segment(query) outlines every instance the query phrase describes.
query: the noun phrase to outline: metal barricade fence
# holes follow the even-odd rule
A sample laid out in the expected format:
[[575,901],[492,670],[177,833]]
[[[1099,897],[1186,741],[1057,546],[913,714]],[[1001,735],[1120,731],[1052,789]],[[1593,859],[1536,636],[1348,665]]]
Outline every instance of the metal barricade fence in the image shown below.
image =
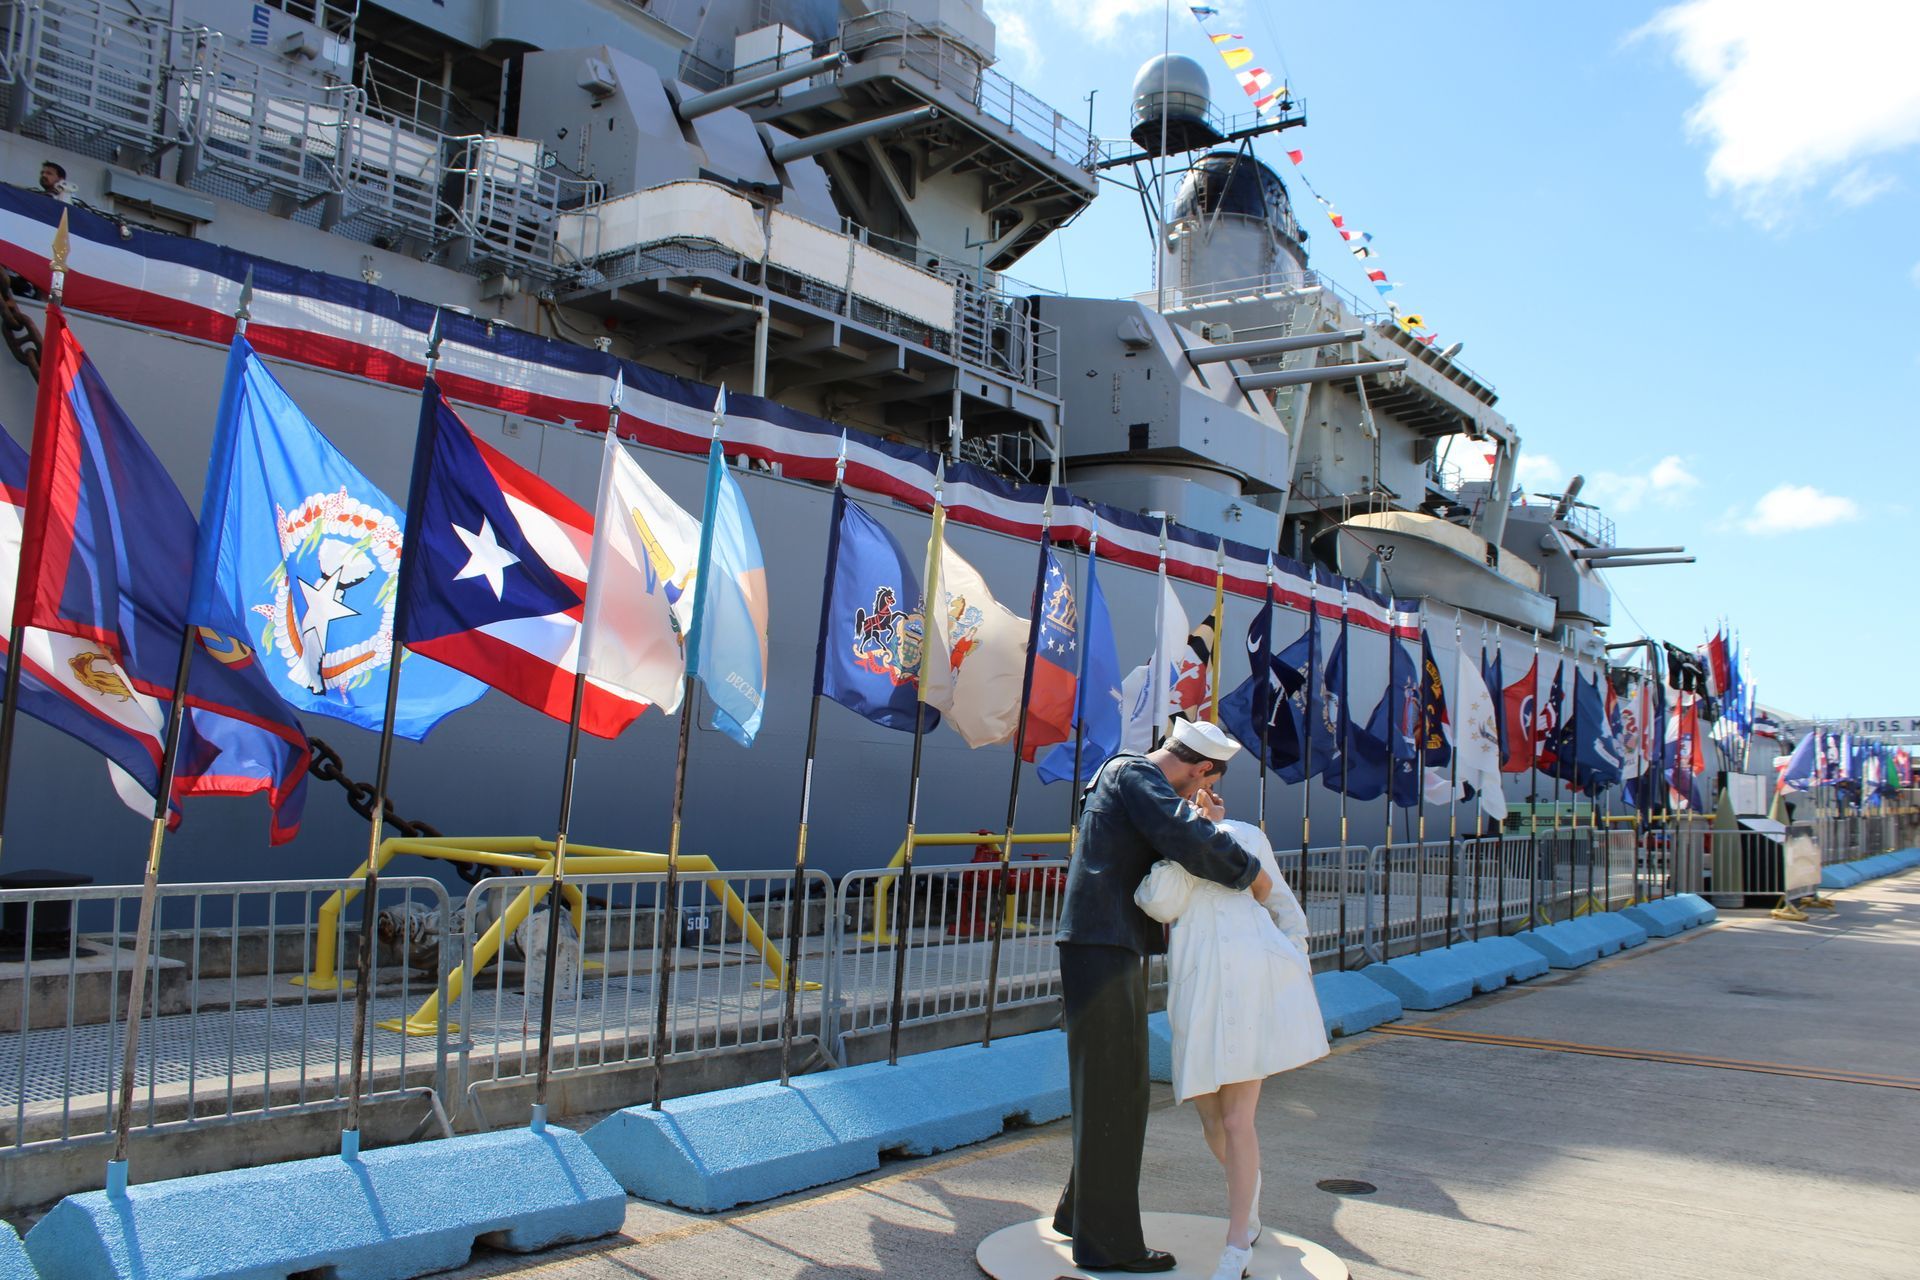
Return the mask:
[[[352,984],[309,986],[317,903],[351,881],[305,880],[163,885],[156,900],[154,951],[136,1068],[135,1131],[150,1132],[330,1105],[344,1100],[351,1072]],[[138,885],[0,890],[0,924],[7,946],[0,968],[0,1141],[16,1150],[103,1138],[110,1130],[122,1066],[124,1021],[140,892]],[[435,989],[452,923],[447,892],[437,880],[394,876],[378,884],[382,927],[371,976],[374,1018],[405,1008]],[[436,1102],[445,1095],[446,1043],[374,1033],[368,1041],[367,1097],[432,1089]],[[339,923],[335,940],[347,955],[347,926]]]
[[1309,954],[1313,960],[1330,959],[1343,968],[1342,956],[1359,957],[1365,944],[1365,919],[1361,897],[1366,880],[1368,846],[1354,844],[1309,849],[1303,861],[1301,850],[1276,850],[1276,862],[1307,917],[1310,937]]
[[[914,867],[907,902],[897,890],[900,868],[850,872],[840,883],[836,915],[841,937],[833,995],[840,1023],[832,1050],[843,1061],[845,1037],[888,1027],[900,930],[906,930],[903,1025],[932,1021],[985,1010],[996,863]],[[1040,1001],[1057,994],[1059,973],[1054,938],[1064,900],[1067,862],[1052,860],[1014,860],[1006,884],[997,1005],[1003,1009]]]
[[[740,873],[686,871],[678,875],[674,903],[679,935],[668,952],[666,1051],[668,1058],[779,1042],[784,1008],[783,972],[788,913],[794,909],[792,871]],[[566,877],[569,906],[556,973],[551,1072],[558,1075],[599,1067],[651,1062],[654,1054],[666,875],[650,872]],[[464,981],[453,992],[453,1017],[459,1028],[459,1080],[463,1099],[478,1085],[534,1076],[537,1063],[550,877],[491,877],[474,885],[461,909]],[[832,880],[813,870],[805,877],[800,926],[795,1034],[830,1043],[830,994],[838,939]]]

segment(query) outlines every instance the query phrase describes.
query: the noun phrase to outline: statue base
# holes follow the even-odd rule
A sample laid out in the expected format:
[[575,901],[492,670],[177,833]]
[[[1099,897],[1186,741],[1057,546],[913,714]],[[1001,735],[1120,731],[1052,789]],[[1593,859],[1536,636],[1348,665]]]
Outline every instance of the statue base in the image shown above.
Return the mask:
[[[1108,1280],[1123,1273],[1085,1271],[1072,1264],[1071,1242],[1052,1230],[1050,1216],[1009,1227],[988,1236],[976,1249],[976,1263],[992,1280]],[[1172,1252],[1181,1265],[1161,1275],[1168,1280],[1210,1280],[1218,1262],[1227,1227],[1225,1218],[1169,1213],[1143,1213],[1142,1222],[1148,1247]],[[1248,1269],[1249,1280],[1349,1280],[1349,1268],[1328,1250],[1308,1240],[1269,1228],[1255,1246]]]

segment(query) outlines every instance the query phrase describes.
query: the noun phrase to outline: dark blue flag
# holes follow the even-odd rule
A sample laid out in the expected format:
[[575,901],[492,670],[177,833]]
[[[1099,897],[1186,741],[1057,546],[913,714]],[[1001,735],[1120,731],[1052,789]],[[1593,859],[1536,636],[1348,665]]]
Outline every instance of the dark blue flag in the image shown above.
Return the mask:
[[[1098,553],[1089,557],[1085,606],[1081,611],[1081,662],[1076,685],[1075,723],[1081,727],[1080,781],[1090,780],[1100,764],[1118,750],[1123,728],[1121,678],[1112,624],[1097,574]],[[1070,776],[1073,772],[1074,742],[1070,739],[1053,747],[1040,761],[1037,775],[1047,784]]]
[[1443,678],[1427,634],[1423,628],[1421,640],[1421,664],[1419,674],[1421,693],[1421,761],[1425,768],[1444,772],[1449,768],[1452,758],[1449,717]]
[[1501,651],[1497,644],[1490,651],[1484,646],[1484,635],[1481,662],[1482,674],[1492,701],[1498,744],[1498,756],[1503,762],[1508,756],[1508,728],[1506,718],[1506,701],[1503,695],[1505,688]]
[[[893,536],[858,504],[838,491],[829,549],[828,584],[822,642],[816,674],[816,691],[885,727],[911,732],[915,726],[920,655],[925,638],[923,591],[911,562]],[[929,705],[924,710],[926,731],[939,724],[939,712]]]
[[1276,657],[1276,666],[1292,674],[1281,678],[1288,692],[1278,720],[1291,723],[1292,731],[1302,747],[1298,759],[1278,769],[1279,780],[1290,784],[1329,774],[1338,758],[1342,731],[1345,723],[1345,650],[1346,626],[1344,619],[1331,653],[1322,660],[1316,607],[1303,634]]
[[[1334,717],[1335,756],[1329,763],[1324,776],[1328,786],[1358,800],[1375,799],[1385,793],[1389,771],[1389,725],[1395,690],[1390,684],[1364,725],[1355,721],[1347,712],[1344,698]],[[1327,684],[1331,687],[1338,681],[1344,688],[1347,677],[1345,626],[1327,661]]]
[[1396,638],[1390,641],[1391,649],[1389,695],[1393,700],[1389,713],[1392,803],[1401,807],[1414,807],[1420,803],[1423,787],[1419,765],[1423,723],[1421,669],[1408,645]]
[[1264,740],[1269,768],[1284,769],[1302,760],[1301,732],[1304,716],[1297,713],[1291,701],[1308,683],[1302,671],[1291,662],[1281,661],[1272,648],[1272,598],[1255,615],[1246,634],[1250,666],[1248,678],[1220,701],[1220,721],[1230,734],[1257,753]]

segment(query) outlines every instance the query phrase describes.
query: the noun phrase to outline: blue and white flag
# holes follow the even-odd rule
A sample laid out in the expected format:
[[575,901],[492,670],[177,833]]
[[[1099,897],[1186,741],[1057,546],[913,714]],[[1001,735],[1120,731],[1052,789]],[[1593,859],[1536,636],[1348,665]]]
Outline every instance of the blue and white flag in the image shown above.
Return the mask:
[[[1097,575],[1098,553],[1089,556],[1085,606],[1081,611],[1082,626],[1081,661],[1076,688],[1075,723],[1081,726],[1080,782],[1090,780],[1101,764],[1118,750],[1122,734],[1122,684],[1112,623]],[[1047,784],[1073,775],[1074,744],[1071,739],[1054,747],[1040,762],[1037,775]]]
[[[920,657],[925,640],[925,598],[913,564],[889,531],[842,491],[836,491],[815,691],[882,726],[912,733],[915,725]],[[940,723],[937,708],[924,708],[928,732]]]
[[711,445],[692,622],[688,646],[688,674],[703,681],[714,706],[712,725],[744,746],[750,746],[761,724],[767,681],[768,637],[768,598],[764,562],[754,525],[739,486],[729,470],[718,438]]
[[[300,712],[319,713],[378,731],[383,718],[404,529],[400,509],[345,458],[292,401],[243,336],[233,338],[208,472],[189,611],[193,623],[214,628],[223,616],[239,621],[275,691]],[[419,655],[408,656],[393,731],[406,739],[423,739],[440,719],[481,697],[485,684]]]
[[[1274,610],[1270,591],[1265,606],[1254,615],[1246,637],[1251,669],[1246,680],[1220,701],[1220,721],[1230,734],[1259,755],[1263,742],[1268,766],[1279,770],[1298,763],[1302,757],[1301,725],[1304,717],[1297,712],[1291,700],[1307,683],[1296,661],[1283,661],[1273,650],[1271,636]],[[1302,642],[1296,640],[1295,649],[1300,649]]]

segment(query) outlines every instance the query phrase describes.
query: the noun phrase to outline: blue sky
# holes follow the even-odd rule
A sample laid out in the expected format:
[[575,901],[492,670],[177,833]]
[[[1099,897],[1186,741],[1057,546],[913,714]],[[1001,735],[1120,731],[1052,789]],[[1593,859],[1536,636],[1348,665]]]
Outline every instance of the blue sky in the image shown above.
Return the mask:
[[[1257,144],[1259,154],[1289,178],[1283,147],[1303,147],[1314,183],[1374,240],[1403,300],[1501,392],[1500,407],[1521,434],[1528,487],[1554,489],[1578,471],[1631,544],[1687,544],[1698,565],[1616,571],[1615,636],[1653,635],[1691,645],[1721,615],[1738,628],[1765,701],[1801,715],[1920,714],[1920,682],[1906,648],[1920,633],[1910,539],[1920,503],[1920,79],[1907,64],[1920,44],[1920,5],[1893,0],[1688,0],[1682,3],[1262,4],[1218,0],[1217,30],[1239,31],[1306,104],[1309,126]],[[1154,0],[994,0],[1003,72],[1081,121],[1093,88],[1097,133],[1122,136],[1133,72],[1162,47],[1162,6]],[[1015,267],[1014,275],[1053,288],[1112,294],[1152,287],[1150,244],[1134,197],[1111,186],[1090,211]],[[1359,293],[1365,283],[1311,200],[1293,186],[1315,265]],[[1222,107],[1239,110],[1239,92],[1182,3],[1174,11],[1172,48],[1204,60]]]

